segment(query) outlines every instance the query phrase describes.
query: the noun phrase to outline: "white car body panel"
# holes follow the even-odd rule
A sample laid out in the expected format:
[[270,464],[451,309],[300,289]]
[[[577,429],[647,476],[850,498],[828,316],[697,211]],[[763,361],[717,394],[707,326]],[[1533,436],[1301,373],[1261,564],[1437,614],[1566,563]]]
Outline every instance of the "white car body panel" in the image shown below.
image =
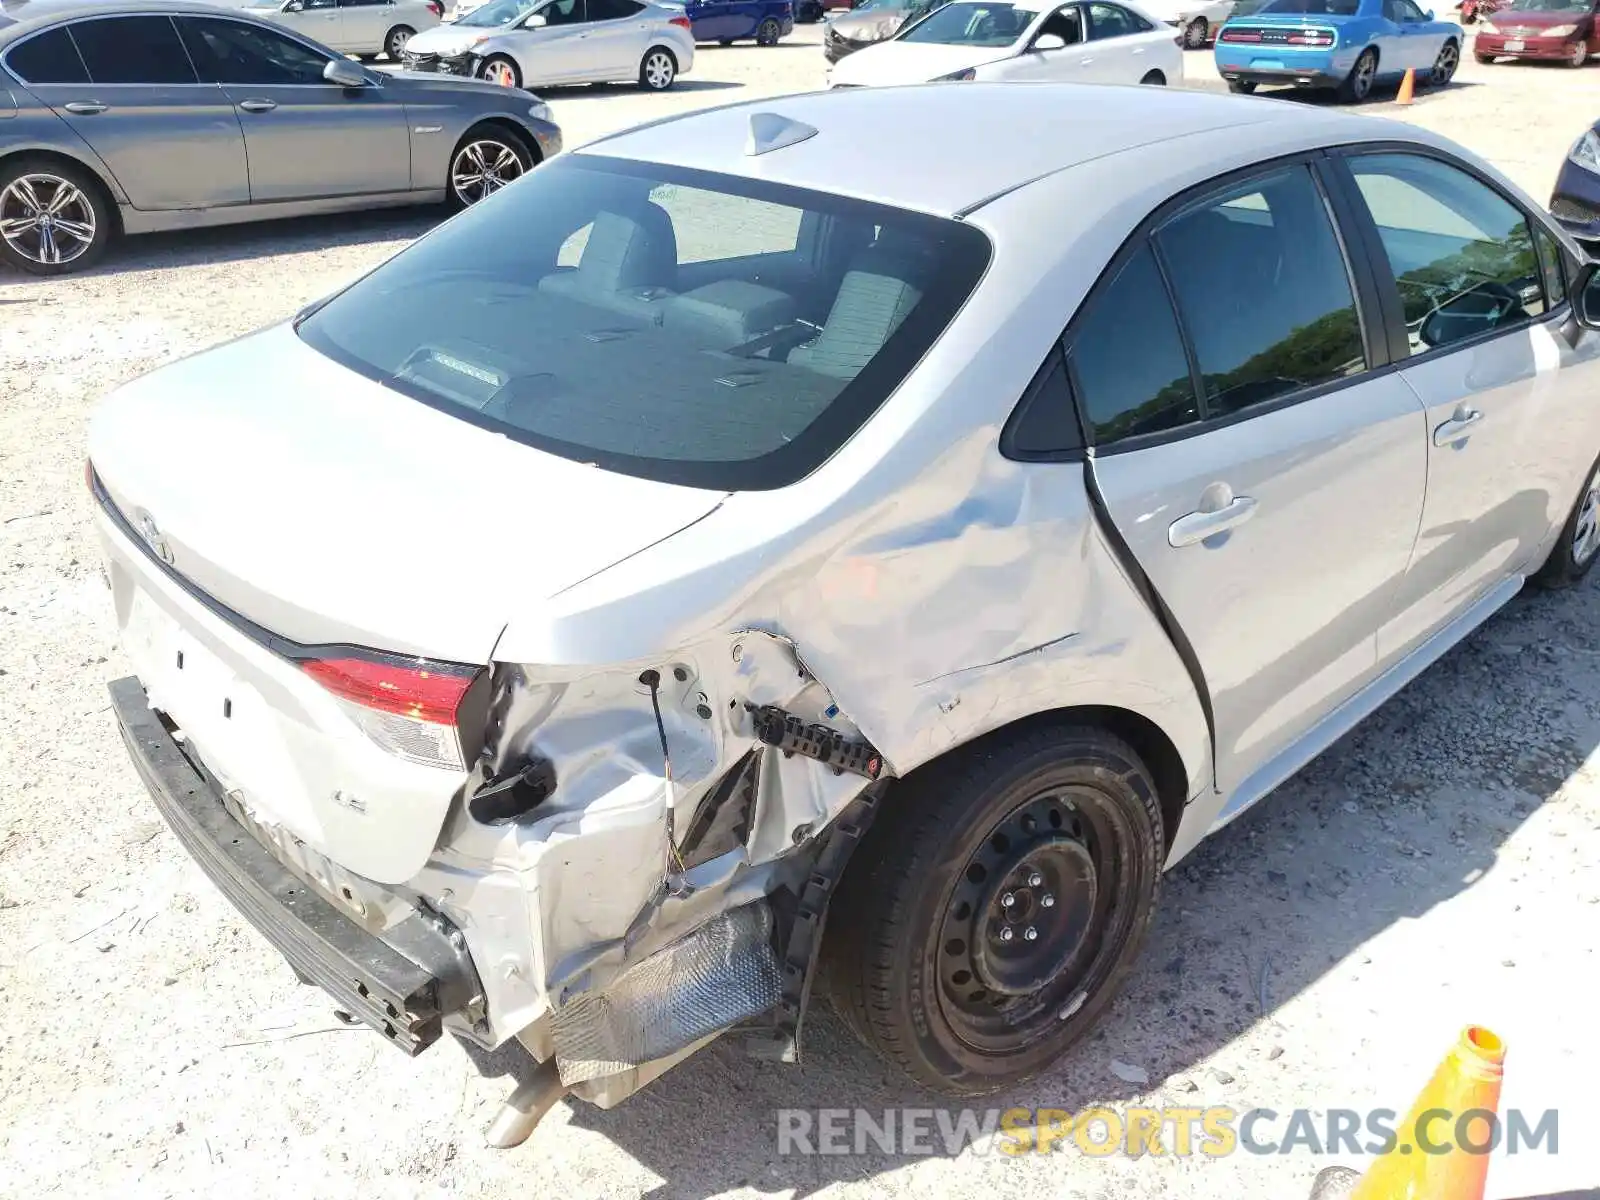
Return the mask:
[[246,6],[250,14],[275,23],[344,53],[374,55],[385,52],[388,32],[398,27],[407,27],[417,34],[436,27],[441,23],[439,16],[421,0],[386,0],[382,3],[347,6],[329,4],[327,0],[308,0],[307,6],[299,11],[288,11],[288,0],[281,3]]

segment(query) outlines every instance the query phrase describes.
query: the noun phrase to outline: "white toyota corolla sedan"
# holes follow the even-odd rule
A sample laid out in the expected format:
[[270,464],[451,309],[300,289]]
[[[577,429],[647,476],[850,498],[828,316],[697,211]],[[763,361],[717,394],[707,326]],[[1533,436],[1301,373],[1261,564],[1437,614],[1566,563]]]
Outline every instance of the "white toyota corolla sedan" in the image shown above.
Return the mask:
[[1167,869],[1349,730],[1531,581],[1557,587],[1582,580],[1600,549],[1600,281],[1542,206],[1481,160],[1425,128],[1291,104],[1159,88],[973,84],[822,92],[705,111],[614,135],[550,160],[295,317],[119,387],[93,420],[89,477],[131,674],[111,684],[114,713],[156,806],[213,881],[304,977],[408,1054],[450,1032],[488,1049],[516,1039],[541,1064],[491,1126],[491,1141],[510,1145],[562,1094],[609,1106],[726,1031],[768,1060],[794,1059],[809,998],[825,995],[866,1043],[922,1084],[961,1096],[991,1092],[1041,1071],[1099,1020],[1136,958]]
[[905,27],[888,39],[866,47],[839,61],[830,71],[829,83],[836,87],[948,81],[1016,81],[1178,84],[1183,80],[1182,35],[1135,0],[1078,0],[1065,4],[1042,4],[1032,0],[954,0]]

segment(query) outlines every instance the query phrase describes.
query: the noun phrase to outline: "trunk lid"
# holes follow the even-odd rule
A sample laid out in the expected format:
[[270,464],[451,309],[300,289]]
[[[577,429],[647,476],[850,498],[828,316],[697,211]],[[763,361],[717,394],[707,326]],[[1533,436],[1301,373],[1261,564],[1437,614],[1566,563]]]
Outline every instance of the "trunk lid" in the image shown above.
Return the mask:
[[486,664],[500,632],[515,615],[703,517],[721,502],[723,494],[614,474],[517,443],[368,380],[321,356],[284,324],[166,367],[122,387],[102,405],[91,427],[90,452],[102,483],[129,523],[168,548],[172,568],[230,610],[281,637],[303,644],[341,643],[464,663]]
[[897,41],[886,41],[867,46],[841,61],[834,69],[833,81],[874,85],[910,84],[929,81],[955,72],[1011,57],[1009,49],[1002,48],[922,44]]

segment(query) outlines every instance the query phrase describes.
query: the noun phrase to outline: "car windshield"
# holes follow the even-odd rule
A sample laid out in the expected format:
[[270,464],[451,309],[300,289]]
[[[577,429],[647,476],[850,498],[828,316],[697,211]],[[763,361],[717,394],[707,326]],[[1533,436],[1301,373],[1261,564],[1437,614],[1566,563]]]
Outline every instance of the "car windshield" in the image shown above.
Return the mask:
[[582,153],[555,158],[422,238],[297,322],[298,333],[313,349],[400,394],[561,456],[628,474],[715,490],[759,490],[786,486],[822,464],[886,400],[947,326],[988,263],[989,241],[972,224],[759,181]]
[[1514,0],[1509,6],[1509,11],[1522,12],[1544,12],[1583,13],[1589,11],[1591,0]]
[[1006,3],[980,3],[958,0],[938,9],[903,33],[901,41],[988,47],[1010,46],[1018,40],[1039,14],[1039,10]]
[[490,1],[457,20],[455,25],[470,27],[497,27],[509,24],[530,12],[540,0],[490,0]]

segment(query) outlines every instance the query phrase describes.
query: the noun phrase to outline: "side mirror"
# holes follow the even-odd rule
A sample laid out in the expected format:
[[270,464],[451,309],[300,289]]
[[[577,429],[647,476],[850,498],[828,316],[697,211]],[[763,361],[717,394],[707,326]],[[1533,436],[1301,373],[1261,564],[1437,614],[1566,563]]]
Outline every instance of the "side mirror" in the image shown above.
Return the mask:
[[1059,34],[1045,33],[1037,37],[1033,43],[1032,50],[1042,52],[1064,49],[1067,44]]
[[1432,22],[1435,18],[1434,10],[1429,9],[1423,14],[1426,21]]
[[1574,311],[1580,325],[1593,329],[1600,329],[1600,262],[1590,261],[1581,267],[1575,281],[1573,293]]
[[529,16],[523,23],[522,27],[530,29],[545,27],[548,23],[547,18],[542,14],[536,13]]
[[304,11],[304,5],[302,0],[290,0],[283,6],[282,11],[286,13],[294,13]]
[[343,58],[337,58],[328,62],[322,76],[327,82],[346,88],[358,88],[368,86],[370,81],[368,76],[358,65]]

